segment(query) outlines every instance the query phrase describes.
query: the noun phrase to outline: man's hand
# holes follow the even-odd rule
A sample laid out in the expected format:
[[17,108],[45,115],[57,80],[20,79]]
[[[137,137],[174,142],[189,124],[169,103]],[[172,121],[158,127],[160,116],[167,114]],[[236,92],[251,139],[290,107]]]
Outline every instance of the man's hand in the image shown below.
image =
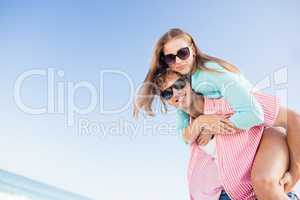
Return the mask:
[[284,187],[284,190],[287,194],[287,192],[291,192],[294,187],[297,183],[299,179],[299,176],[297,175],[293,175],[293,172],[289,171],[287,171],[284,175],[280,181],[280,185]]

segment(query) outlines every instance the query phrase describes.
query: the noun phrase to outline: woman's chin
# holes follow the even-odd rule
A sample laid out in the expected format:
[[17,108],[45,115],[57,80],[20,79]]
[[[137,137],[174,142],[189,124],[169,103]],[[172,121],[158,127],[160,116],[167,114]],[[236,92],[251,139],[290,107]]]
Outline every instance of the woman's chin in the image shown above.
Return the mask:
[[181,74],[185,74],[189,72],[188,66],[186,65],[180,65],[178,66],[172,66],[171,68],[172,70]]
[[184,68],[177,72],[179,72],[179,73],[184,75],[189,73],[191,71],[189,69],[185,67],[186,68]]

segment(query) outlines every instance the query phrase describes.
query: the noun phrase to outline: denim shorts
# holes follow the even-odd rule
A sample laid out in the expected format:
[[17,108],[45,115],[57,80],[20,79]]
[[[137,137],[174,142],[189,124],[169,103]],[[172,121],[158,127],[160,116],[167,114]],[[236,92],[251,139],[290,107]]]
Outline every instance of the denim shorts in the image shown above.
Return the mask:
[[[231,200],[229,196],[227,195],[225,191],[222,191],[220,196],[219,200]],[[290,200],[299,200],[299,199],[295,193],[291,192],[290,192],[287,194]]]

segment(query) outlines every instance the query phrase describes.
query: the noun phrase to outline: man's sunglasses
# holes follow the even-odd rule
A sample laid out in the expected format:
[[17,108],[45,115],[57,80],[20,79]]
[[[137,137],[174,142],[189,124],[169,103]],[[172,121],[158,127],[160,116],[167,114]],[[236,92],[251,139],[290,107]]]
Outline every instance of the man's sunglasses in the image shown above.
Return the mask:
[[175,90],[180,90],[184,88],[185,87],[187,82],[186,83],[187,77],[182,77],[178,79],[171,85],[171,86],[164,90],[160,92],[160,96],[165,100],[168,100],[172,98],[173,94],[173,88],[177,89]]
[[176,61],[176,57],[180,58],[181,60],[185,60],[190,57],[190,52],[189,47],[186,47],[179,49],[176,54],[177,55],[171,54],[163,55],[163,59],[166,64],[169,65],[174,64]]

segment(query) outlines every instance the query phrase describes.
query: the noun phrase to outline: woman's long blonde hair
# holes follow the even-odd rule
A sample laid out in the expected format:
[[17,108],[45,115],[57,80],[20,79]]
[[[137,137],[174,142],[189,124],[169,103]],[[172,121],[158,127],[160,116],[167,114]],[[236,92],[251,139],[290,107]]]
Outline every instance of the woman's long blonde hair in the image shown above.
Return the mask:
[[239,69],[232,64],[224,60],[206,54],[200,51],[191,35],[178,28],[173,28],[164,34],[157,42],[154,48],[153,54],[151,62],[150,68],[141,87],[138,92],[134,103],[133,110],[133,115],[137,118],[140,110],[143,109],[147,115],[153,116],[154,114],[152,108],[152,103],[154,99],[155,95],[158,95],[159,91],[154,83],[154,76],[158,68],[166,68],[169,66],[164,63],[163,58],[163,49],[165,44],[171,40],[176,38],[182,38],[189,42],[192,46],[195,52],[194,65],[197,69],[208,71],[215,71],[204,66],[204,64],[209,61],[215,62],[230,72],[239,73]]

